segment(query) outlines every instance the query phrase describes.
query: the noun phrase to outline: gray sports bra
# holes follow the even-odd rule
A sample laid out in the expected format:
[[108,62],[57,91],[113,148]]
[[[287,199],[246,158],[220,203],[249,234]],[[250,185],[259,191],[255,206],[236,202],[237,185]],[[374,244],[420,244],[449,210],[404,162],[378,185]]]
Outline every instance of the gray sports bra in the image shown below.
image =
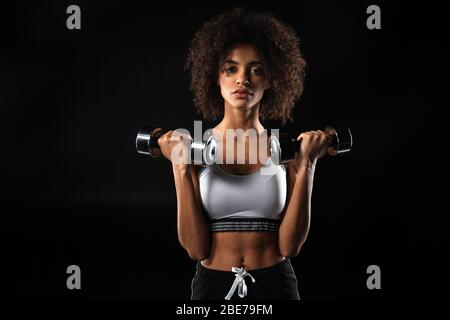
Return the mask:
[[213,164],[202,169],[199,173],[200,192],[202,204],[208,215],[212,232],[237,231],[268,231],[277,232],[280,224],[281,214],[285,206],[287,190],[286,177],[286,168],[282,165],[274,165],[270,158],[257,172],[246,175],[238,175],[227,172],[219,164]]

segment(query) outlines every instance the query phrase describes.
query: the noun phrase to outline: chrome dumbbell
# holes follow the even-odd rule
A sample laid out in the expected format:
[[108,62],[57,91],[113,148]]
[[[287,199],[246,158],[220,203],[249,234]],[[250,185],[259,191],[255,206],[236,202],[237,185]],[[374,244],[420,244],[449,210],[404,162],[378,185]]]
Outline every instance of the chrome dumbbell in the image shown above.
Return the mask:
[[[278,164],[283,164],[292,161],[295,157],[295,153],[299,151],[301,142],[291,137],[288,133],[282,132],[278,137],[271,135],[269,139],[269,149],[273,163]],[[328,154],[333,156],[350,151],[352,147],[353,141],[352,135],[350,129],[347,128],[343,129],[340,128],[336,129],[332,127],[327,127],[324,131],[329,136],[328,147]]]
[[[168,131],[155,127],[146,127],[139,130],[136,139],[136,149],[138,153],[149,155],[153,158],[158,158],[161,154],[160,147],[157,140]],[[216,150],[217,146],[216,141],[212,135],[205,141],[201,141],[191,140],[190,145],[190,159],[192,164],[201,165],[210,165],[214,163],[216,158]]]

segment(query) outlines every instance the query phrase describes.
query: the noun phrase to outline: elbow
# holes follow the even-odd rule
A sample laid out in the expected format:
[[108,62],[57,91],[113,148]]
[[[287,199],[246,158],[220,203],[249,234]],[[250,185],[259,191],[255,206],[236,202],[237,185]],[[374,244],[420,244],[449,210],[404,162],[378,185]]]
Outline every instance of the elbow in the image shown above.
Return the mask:
[[199,261],[201,261],[207,258],[208,258],[209,254],[206,250],[187,250],[187,252],[189,256],[192,260]]
[[200,241],[193,241],[188,239],[184,239],[180,237],[179,236],[179,241],[181,245],[186,251],[187,252],[189,257],[193,260],[200,261],[205,259],[209,257],[210,251],[210,242],[208,238],[206,238]]
[[210,250],[209,243],[207,242],[202,243],[204,244],[193,246],[195,245],[187,245],[182,242],[180,242],[182,246],[186,251],[191,259],[196,261],[200,261],[205,259],[209,257]]
[[303,245],[306,240],[308,231],[300,233],[295,233],[294,236],[290,236],[285,233],[280,234],[279,241],[279,250],[281,255],[287,258],[290,257],[296,257],[300,252]]
[[299,244],[297,245],[286,247],[280,247],[280,254],[286,258],[295,257],[299,254],[302,246],[303,245]]

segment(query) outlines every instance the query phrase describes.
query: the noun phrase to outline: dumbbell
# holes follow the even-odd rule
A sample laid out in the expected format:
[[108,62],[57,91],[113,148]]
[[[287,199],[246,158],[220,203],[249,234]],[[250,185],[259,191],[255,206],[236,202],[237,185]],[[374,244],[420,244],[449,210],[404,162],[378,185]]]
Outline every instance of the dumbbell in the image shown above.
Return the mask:
[[[284,164],[292,161],[295,157],[295,153],[299,151],[301,142],[292,138],[287,132],[281,132],[278,138],[271,134],[268,142],[271,157],[273,164]],[[149,155],[154,158],[159,157],[161,153],[158,138],[168,131],[155,127],[145,127],[138,132],[136,140],[136,149],[138,153]],[[205,141],[191,141],[190,150],[191,164],[210,165],[214,163],[216,158],[216,153],[217,143],[212,135]],[[332,127],[327,127],[324,131],[329,136],[328,147],[328,154],[334,156],[351,150],[353,141],[351,132],[349,128],[341,129],[336,129]]]
[[[153,158],[159,157],[161,153],[159,144],[158,143],[158,139],[168,131],[155,127],[146,127],[139,130],[136,139],[136,149],[138,153],[149,155]],[[205,141],[201,141],[191,140],[190,145],[190,157],[191,163],[198,165],[210,165],[215,162],[216,154],[216,148],[217,146],[216,141],[212,135]]]
[[[295,157],[295,153],[299,151],[301,142],[292,138],[287,132],[281,132],[278,139],[273,135],[270,136],[269,141],[269,146],[272,162],[276,164],[284,164],[292,161]],[[346,128],[343,129],[339,128],[336,129],[330,126],[325,128],[325,132],[328,136],[328,154],[333,156],[350,151],[353,143],[352,135],[350,129]]]

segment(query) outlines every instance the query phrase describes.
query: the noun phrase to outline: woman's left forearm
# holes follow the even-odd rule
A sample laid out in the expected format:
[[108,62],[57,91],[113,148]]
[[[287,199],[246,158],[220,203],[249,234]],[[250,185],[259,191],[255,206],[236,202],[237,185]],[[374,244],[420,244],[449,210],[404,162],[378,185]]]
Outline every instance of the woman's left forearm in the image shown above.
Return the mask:
[[294,187],[289,201],[288,206],[279,229],[279,249],[281,254],[286,257],[297,256],[301,247],[306,239],[309,231],[311,215],[311,198],[313,186],[313,181],[315,168],[315,164],[308,163],[310,164],[300,166],[295,175],[290,179],[291,183],[294,182]]

